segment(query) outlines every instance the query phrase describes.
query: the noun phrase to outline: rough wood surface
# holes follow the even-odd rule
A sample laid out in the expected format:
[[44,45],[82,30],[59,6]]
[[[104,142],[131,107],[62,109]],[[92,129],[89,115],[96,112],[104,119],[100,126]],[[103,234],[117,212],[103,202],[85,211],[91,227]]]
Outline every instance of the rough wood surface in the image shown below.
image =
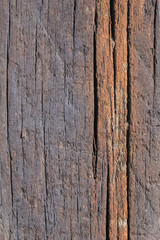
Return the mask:
[[160,240],[160,234],[160,116],[160,0],[154,0],[41,0],[0,0],[0,154],[0,240],[77,240],[116,240]]

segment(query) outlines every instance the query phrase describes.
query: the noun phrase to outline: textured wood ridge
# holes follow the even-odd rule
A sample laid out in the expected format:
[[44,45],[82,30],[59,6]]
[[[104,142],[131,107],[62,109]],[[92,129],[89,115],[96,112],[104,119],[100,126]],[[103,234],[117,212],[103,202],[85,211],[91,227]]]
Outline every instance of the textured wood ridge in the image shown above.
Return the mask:
[[160,240],[160,233],[160,101],[160,1],[156,0],[42,0],[0,0],[0,154],[0,240],[98,240]]

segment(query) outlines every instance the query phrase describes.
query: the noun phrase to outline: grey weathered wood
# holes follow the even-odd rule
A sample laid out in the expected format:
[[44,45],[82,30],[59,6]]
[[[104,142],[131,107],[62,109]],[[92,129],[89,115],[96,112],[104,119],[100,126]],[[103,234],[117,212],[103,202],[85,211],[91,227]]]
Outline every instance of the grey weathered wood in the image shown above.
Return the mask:
[[[160,200],[160,190],[159,185],[160,177],[159,173],[160,167],[160,150],[159,152],[160,143],[159,120],[160,122],[159,107],[160,99],[159,95],[160,89],[160,67],[159,63],[160,45],[160,34],[159,30],[160,24],[160,2],[158,1],[134,1],[134,3],[130,2],[130,56],[130,68],[131,114],[130,141],[130,145],[131,149],[130,154],[130,179],[129,183],[130,195],[130,239],[139,239],[143,240],[148,239],[158,240],[160,237],[160,221],[159,223],[160,210],[159,206]],[[134,21],[136,15],[140,21]]]
[[123,1],[101,0],[58,0],[0,0],[0,161],[0,240],[28,240],[77,239],[112,240],[116,239],[125,240],[156,240],[160,239],[159,222],[159,204],[160,200],[159,179],[160,162],[159,151],[160,138],[159,125],[160,78],[159,74],[160,42],[160,4],[158,0],[127,0]]

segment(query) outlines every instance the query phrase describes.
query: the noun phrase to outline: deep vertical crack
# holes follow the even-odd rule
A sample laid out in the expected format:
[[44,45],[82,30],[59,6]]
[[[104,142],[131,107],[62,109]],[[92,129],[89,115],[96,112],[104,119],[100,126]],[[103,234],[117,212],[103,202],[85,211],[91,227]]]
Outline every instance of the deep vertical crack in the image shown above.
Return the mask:
[[49,14],[50,4],[50,0],[48,0],[47,7],[47,32],[48,34],[48,30],[49,20]]
[[93,171],[94,179],[96,179],[97,175],[97,163],[98,139],[98,89],[97,72],[97,1],[95,1],[95,12],[94,25],[93,42],[93,62],[94,84],[94,127],[93,144],[93,157],[92,161]]
[[45,140],[46,138],[45,125],[44,108],[44,101],[43,90],[44,92],[43,85],[43,80],[42,82],[41,95],[41,99],[42,113],[43,129],[43,149],[44,165],[44,170],[45,186],[46,196],[44,197],[46,197],[44,206],[44,210],[45,224],[45,229],[46,237],[48,240],[47,229],[47,209],[48,195],[48,191],[47,174],[47,167],[46,150],[46,140]]
[[154,35],[153,50],[153,74],[154,86],[153,101],[153,107],[154,109],[155,102],[156,86],[156,69],[157,59],[156,52],[157,44],[156,31],[157,15],[157,0],[156,0],[155,4],[154,13]]
[[111,35],[113,40],[115,40],[115,0],[110,0],[110,13],[111,23],[110,21],[111,25]]
[[37,57],[38,59],[37,53],[38,45],[38,41],[37,36],[38,38],[37,33],[37,23],[36,21],[36,26],[35,39],[35,90],[36,92],[36,88],[37,74]]
[[21,96],[21,137],[22,151],[23,166],[22,172],[23,170],[23,181],[22,190],[24,193],[24,185],[25,171],[25,156],[24,158],[25,154],[24,147],[24,142],[23,137],[24,139],[23,132],[24,128],[23,124],[24,126],[23,121],[23,109],[22,98],[22,94]]
[[18,225],[19,227],[18,216],[18,209],[16,207],[16,220],[17,234],[17,240],[19,240],[19,228]]
[[77,0],[74,0],[73,11],[73,52],[72,50],[73,56],[72,62],[73,76],[73,82],[75,78],[75,36],[76,32],[75,34],[76,28],[76,18],[77,4]]
[[109,232],[110,222],[110,205],[108,204],[110,204],[109,200],[110,202],[110,191],[109,187],[110,183],[110,175],[109,168],[109,164],[108,162],[108,166],[107,179],[107,193],[106,208],[106,240],[110,240]]
[[7,67],[6,71],[7,69],[6,76],[6,97],[7,113],[7,137],[8,147],[10,162],[10,177],[11,193],[12,209],[13,212],[13,185],[12,168],[12,158],[10,145],[9,132],[9,58],[10,42],[11,26],[11,5],[9,0],[9,15],[8,30],[7,47]]
[[130,239],[130,133],[131,115],[131,89],[130,72],[130,0],[128,0],[127,11],[127,121],[128,125],[127,132],[127,143],[126,141],[127,147],[126,145],[127,149],[127,202],[128,216],[127,220],[128,230],[128,240]]
[[116,59],[115,44],[115,37],[116,39],[115,32],[116,32],[115,29],[115,0],[110,0],[110,16],[111,32],[112,41],[113,55],[113,64],[114,80],[114,101],[115,115],[116,113]]
[[76,20],[76,14],[77,4],[77,0],[74,0],[73,14],[73,48],[75,51],[75,29],[76,25],[75,27],[76,22],[75,24]]

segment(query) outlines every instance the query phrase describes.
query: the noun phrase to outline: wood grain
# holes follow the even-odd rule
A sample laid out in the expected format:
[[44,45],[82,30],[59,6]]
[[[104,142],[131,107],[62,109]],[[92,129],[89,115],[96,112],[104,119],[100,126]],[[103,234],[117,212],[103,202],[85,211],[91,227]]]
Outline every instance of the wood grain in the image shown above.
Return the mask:
[[160,80],[160,4],[158,0],[126,0],[122,1],[114,0],[23,0],[0,0],[0,7],[0,147],[0,240],[71,240],[81,239],[102,240],[160,240],[160,184],[159,180],[160,164],[159,148],[160,144]]

